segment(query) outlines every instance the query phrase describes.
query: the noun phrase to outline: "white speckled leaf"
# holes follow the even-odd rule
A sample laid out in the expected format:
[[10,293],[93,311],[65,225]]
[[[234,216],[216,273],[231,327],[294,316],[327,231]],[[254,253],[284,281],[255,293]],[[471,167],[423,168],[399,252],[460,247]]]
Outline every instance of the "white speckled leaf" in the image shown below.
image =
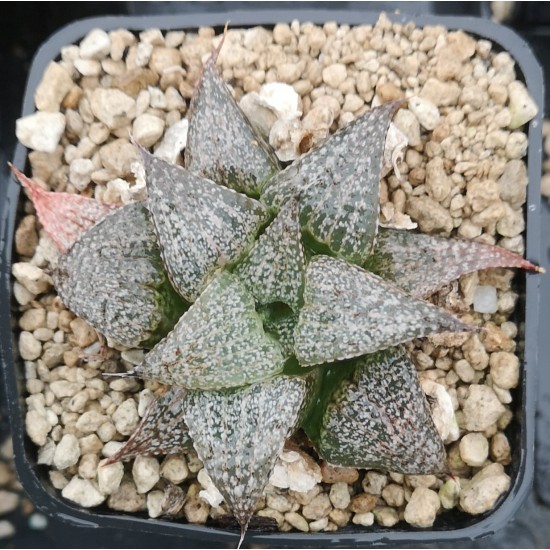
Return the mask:
[[514,267],[537,271],[539,268],[516,254],[500,247],[472,241],[449,239],[407,231],[380,229],[373,255],[369,257],[365,265],[386,278],[392,279],[399,286],[415,297],[426,297],[464,274],[483,269],[498,267]]
[[170,388],[166,393],[151,403],[139,425],[123,447],[114,455],[109,458],[106,464],[129,460],[139,455],[156,456],[177,453],[191,446],[191,440],[183,416],[183,404],[187,390],[180,388]]
[[282,209],[277,217],[259,239],[250,253],[236,268],[234,272],[238,275],[260,304],[283,302],[295,310],[299,307],[303,291],[305,263],[304,252],[301,241],[301,233],[298,215],[299,211],[298,202],[292,198]]
[[170,331],[186,307],[170,284],[163,266],[152,223],[148,212],[143,203],[133,203],[115,210],[87,231],[71,248],[68,253],[60,257],[53,279],[58,293],[66,306],[100,332],[114,341],[128,347],[151,347]]
[[363,263],[370,253],[377,230],[379,195],[379,186],[386,133],[391,119],[399,103],[393,102],[369,111],[333,135],[324,143],[301,158],[269,181],[262,193],[262,201],[273,209],[279,210],[291,197],[299,196],[301,210],[300,219],[306,242],[355,263]]
[[113,207],[95,199],[76,194],[46,191],[21,172],[14,166],[10,164],[10,168],[21,184],[28,190],[39,219],[44,229],[50,237],[62,252],[67,252],[71,247],[87,230],[105,217],[108,213],[112,211]]
[[268,481],[270,474],[287,438],[298,421],[301,409],[311,384],[310,377],[295,377],[279,376],[268,381],[229,391],[215,392],[190,391],[184,405],[185,419],[196,450],[216,487],[221,492],[236,518],[245,530]]
[[471,328],[452,315],[428,303],[409,296],[397,287],[388,283],[379,277],[345,261],[324,256],[316,256],[311,261],[306,271],[306,281],[304,293],[304,306],[300,312],[295,334],[295,350],[298,361],[304,366],[313,365],[356,357],[384,349],[410,340],[437,332],[470,330]]
[[428,404],[419,384],[417,374],[413,363],[401,348],[394,348],[366,356],[356,361],[356,368],[351,377],[341,382],[324,412],[319,440],[316,444],[319,455],[333,465],[359,468],[378,469],[408,474],[434,474],[446,471],[446,458],[444,445],[435,427]]
[[234,99],[215,66],[215,55],[205,63],[202,77],[191,101],[189,112],[189,126],[185,156],[185,166],[194,173],[202,175],[220,184],[258,198],[263,185],[279,168],[277,158],[263,138],[253,127]]
[[217,185],[211,181],[193,174],[181,167],[170,164],[142,150],[148,190],[148,206],[151,212],[167,271],[176,290],[189,302],[193,302],[206,285],[210,276],[218,269],[234,263],[251,247],[260,228],[269,218],[261,203],[237,192]]
[[209,390],[236,387],[267,379],[282,371],[284,362],[279,344],[265,333],[252,296],[235,275],[224,273],[212,282],[178,322],[171,333],[146,355],[142,364],[135,369],[136,373],[143,378],[156,380],[162,383],[194,389]]
[[298,314],[289,309],[284,309],[278,304],[272,304],[258,308],[258,312],[261,316],[264,328],[270,334],[274,335],[280,344],[283,354],[287,358],[294,355],[294,333],[298,318]]

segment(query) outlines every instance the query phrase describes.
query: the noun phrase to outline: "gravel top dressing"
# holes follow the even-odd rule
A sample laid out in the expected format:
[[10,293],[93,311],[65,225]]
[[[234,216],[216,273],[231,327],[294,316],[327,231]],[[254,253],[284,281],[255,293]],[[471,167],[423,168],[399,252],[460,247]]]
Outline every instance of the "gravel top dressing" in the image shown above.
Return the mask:
[[[375,25],[356,26],[302,23],[278,24],[273,28],[228,29],[216,63],[243,111],[284,163],[295,160],[365,112],[387,102],[402,101],[387,134],[381,183],[379,220],[380,226],[494,244],[523,256],[527,171],[524,160],[529,140],[522,128],[538,112],[523,83],[517,79],[514,61],[507,52],[495,52],[490,42],[437,26],[418,28],[411,23],[395,25],[383,14]],[[336,531],[348,525],[392,527],[402,521],[414,528],[430,528],[439,516],[455,508],[474,516],[492,510],[511,485],[507,469],[513,452],[506,432],[515,415],[514,390],[521,380],[518,298],[513,269],[493,268],[464,275],[431,297],[430,301],[456,314],[461,321],[483,329],[476,332],[444,333],[405,344],[431,407],[434,424],[445,444],[450,475],[414,475],[332,466],[318,459],[301,431],[285,445],[257,507],[257,514],[280,531]],[[48,467],[51,484],[67,499],[83,507],[105,506],[126,513],[146,511],[150,518],[168,517],[201,524],[230,514],[227,506],[193,449],[159,458],[139,455],[129,462],[109,462],[136,429],[152,401],[165,391],[159,382],[102,376],[132,369],[143,362],[144,352],[104,342],[84,320],[74,316],[55,293],[50,276],[59,259],[59,248],[42,229],[31,201],[27,201],[15,235],[14,296],[19,308],[19,351],[24,363],[27,394],[26,430],[37,449],[37,462]],[[35,93],[36,112],[17,121],[17,137],[28,149],[29,176],[42,189],[79,194],[118,207],[147,197],[140,152],[132,140],[167,162],[182,164],[187,138],[189,103],[204,65],[221,40],[210,27],[192,33],[151,29],[135,35],[124,29],[107,32],[93,29],[80,43],[63,48],[58,60],[49,64]],[[213,132],[223,132],[224,120],[216,120]]]

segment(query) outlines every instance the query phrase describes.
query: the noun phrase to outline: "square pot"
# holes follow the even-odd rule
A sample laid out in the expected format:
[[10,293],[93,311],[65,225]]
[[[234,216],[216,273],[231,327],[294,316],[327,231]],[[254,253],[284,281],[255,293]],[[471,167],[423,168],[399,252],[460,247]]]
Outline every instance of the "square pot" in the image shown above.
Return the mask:
[[[432,528],[425,530],[413,529],[401,523],[394,528],[349,526],[335,533],[263,533],[250,530],[246,541],[255,545],[285,547],[348,546],[412,544],[427,543],[466,542],[497,532],[514,516],[531,487],[534,465],[534,433],[536,386],[536,371],[538,363],[537,333],[539,322],[539,279],[535,276],[522,274],[518,276],[523,293],[518,322],[522,327],[524,346],[521,385],[515,396],[516,415],[510,433],[513,452],[512,463],[507,470],[512,479],[511,490],[493,511],[474,517],[454,510],[439,517]],[[216,545],[236,545],[238,532],[171,521],[149,519],[142,515],[124,515],[101,509],[85,510],[61,498],[51,485],[44,469],[36,464],[36,449],[25,433],[25,386],[22,362],[17,356],[14,336],[15,326],[11,301],[12,283],[11,277],[12,249],[20,191],[19,187],[12,178],[8,185],[0,187],[1,292],[0,297],[0,355],[6,380],[9,410],[14,442],[17,470],[24,488],[39,509],[78,526],[123,528],[181,536],[192,546],[194,540]],[[191,30],[203,26],[221,28],[229,18],[233,29],[261,25],[272,28],[275,23],[295,19],[320,23],[335,21],[341,24],[373,24],[379,15],[362,12],[318,10],[288,13],[277,11],[135,17],[108,17],[78,21],[64,28],[50,38],[36,54],[30,74],[23,104],[22,117],[34,112],[34,92],[49,61],[57,59],[62,46],[78,43],[92,28],[101,28],[107,31],[122,28],[137,32],[150,28],[165,30]],[[451,30],[461,30],[492,42],[495,48],[508,51],[515,60],[530,93],[537,105],[543,106],[541,70],[526,44],[512,31],[484,19],[447,17],[392,15],[392,21],[402,23],[413,21],[417,26],[442,25]],[[527,162],[529,181],[526,211],[526,256],[536,263],[540,254],[540,192],[542,108],[529,124],[528,133],[529,144]],[[24,171],[26,167],[26,149],[18,144],[12,164]]]

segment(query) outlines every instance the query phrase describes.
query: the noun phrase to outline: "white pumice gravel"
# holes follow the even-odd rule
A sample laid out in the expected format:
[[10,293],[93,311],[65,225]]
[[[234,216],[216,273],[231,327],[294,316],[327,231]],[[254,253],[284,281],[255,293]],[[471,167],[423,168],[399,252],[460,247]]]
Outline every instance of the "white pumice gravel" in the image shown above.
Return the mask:
[[[508,54],[492,52],[491,43],[440,27],[394,24],[383,14],[375,25],[351,28],[347,25],[279,24],[272,29],[229,30],[218,63],[235,96],[284,160],[292,160],[373,105],[402,97],[406,102],[393,121],[408,143],[381,183],[381,211],[383,224],[493,243],[523,254],[523,209],[528,181],[525,160],[527,137],[521,128],[538,109],[517,77],[514,61]],[[492,270],[462,277],[452,294],[453,306],[485,330],[470,336],[430,338],[410,346],[427,393],[434,397],[433,413],[447,445],[452,476],[413,476],[335,467],[313,460],[305,450],[285,452],[278,463],[257,514],[274,520],[282,531],[334,531],[346,525],[392,527],[401,520],[420,528],[431,527],[438,515],[457,507],[472,515],[490,510],[511,485],[504,467],[511,463],[512,449],[504,431],[514,415],[513,391],[521,377],[512,270]],[[48,270],[58,259],[55,247],[42,231],[28,202],[14,238],[19,261],[13,263],[14,296],[19,308],[19,347],[27,378],[26,433],[37,446],[39,463],[50,466],[50,482],[65,498],[85,507],[104,505],[122,513],[146,512],[157,519],[167,513],[166,494],[170,486],[183,490],[177,515],[200,524],[224,511],[194,450],[162,458],[141,457],[124,464],[103,465],[135,430],[159,386],[141,381],[104,381],[101,360],[82,363],[83,354],[96,355],[101,347],[94,330],[67,310],[53,292]],[[129,135],[167,161],[180,162],[187,138],[186,112],[202,64],[219,40],[213,29],[203,28],[197,33],[152,29],[136,35],[126,30],[92,30],[79,44],[63,47],[60,60],[49,64],[34,97],[38,112],[17,121],[17,138],[32,150],[29,155],[31,176],[48,189],[82,193],[113,204],[145,198],[143,176]],[[142,350],[110,351],[112,359],[134,365],[141,363]],[[550,180],[546,175],[542,190],[550,197]]]

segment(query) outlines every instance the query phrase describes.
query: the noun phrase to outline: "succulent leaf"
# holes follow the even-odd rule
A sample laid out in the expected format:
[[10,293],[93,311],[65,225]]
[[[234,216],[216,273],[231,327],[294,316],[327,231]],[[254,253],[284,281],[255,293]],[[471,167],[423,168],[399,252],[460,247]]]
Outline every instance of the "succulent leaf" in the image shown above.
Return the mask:
[[345,261],[324,256],[315,256],[307,268],[304,295],[304,306],[300,312],[295,334],[295,350],[298,361],[304,366],[313,365],[356,357],[381,350],[432,333],[449,331],[458,332],[472,329],[454,316],[428,303],[409,296],[400,289],[377,276]]
[[62,252],[67,252],[76,241],[90,228],[105,217],[114,208],[98,200],[75,194],[58,192],[50,192],[43,189],[20,171],[14,166],[10,164],[10,168],[21,184],[28,190],[39,219],[45,231]]
[[293,311],[284,304],[279,303],[276,303],[258,308],[258,312],[262,320],[266,332],[275,336],[281,347],[282,353],[286,359],[294,354],[294,333],[296,325],[298,321],[298,314]]
[[151,403],[139,425],[123,447],[105,462],[109,464],[120,461],[127,461],[139,455],[146,455],[153,456],[171,454],[180,452],[184,449],[189,448],[192,444],[182,414],[184,401],[187,390],[180,388],[170,388],[161,396]]
[[298,310],[302,297],[304,280],[305,262],[304,252],[301,241],[301,231],[298,217],[299,209],[298,202],[292,198],[281,210],[277,217],[260,237],[250,254],[238,265],[234,271],[252,293],[260,304],[279,302],[285,303],[294,310]]
[[184,415],[198,455],[204,464],[212,480],[225,499],[241,526],[244,532],[267,483],[278,456],[282,450],[286,439],[298,422],[302,407],[312,385],[312,377],[295,377],[279,376],[268,381],[233,390],[213,392],[190,391],[184,405]]
[[64,304],[98,331],[115,342],[128,347],[151,347],[170,331],[186,307],[172,287],[164,270],[149,213],[142,203],[132,203],[113,211],[101,221],[86,231],[67,253],[60,257],[57,269],[53,273],[54,284]]
[[148,206],[151,212],[165,265],[176,290],[189,302],[194,302],[215,271],[234,263],[251,247],[260,228],[269,219],[262,203],[196,175],[181,167],[169,163],[142,150],[142,154],[146,175],[148,195]]
[[377,231],[379,189],[385,138],[391,119],[400,102],[393,102],[371,110],[346,126],[330,137],[319,147],[309,152],[270,180],[262,193],[261,200],[273,209],[278,210],[293,197],[298,196],[300,203],[300,222],[307,243],[325,253],[330,253],[361,265],[370,254]]
[[147,379],[153,379],[163,383],[192,389],[213,390],[236,387],[270,378],[283,370],[284,361],[279,344],[265,333],[259,316],[256,312],[253,297],[235,275],[225,272],[211,283],[192,306],[180,319],[170,334],[145,356],[143,363],[135,369],[137,374]]
[[223,185],[257,198],[264,183],[279,170],[278,160],[270,147],[253,127],[232,96],[226,84],[221,77],[215,65],[216,55],[212,55],[205,65],[201,79],[191,101],[189,112],[189,126],[185,156],[185,165],[191,171]]
[[540,269],[517,254],[497,246],[477,242],[443,238],[414,232],[381,228],[377,240],[373,253],[367,260],[365,267],[394,282],[413,296],[420,298],[428,296],[464,274],[483,269],[499,267],[513,267],[536,271]]
[[414,364],[401,348],[391,348],[384,351],[362,357],[354,362],[351,376],[341,380],[332,393],[321,417],[321,425],[316,429],[308,430],[320,455],[330,463],[337,466],[376,469],[409,474],[423,474],[446,472],[445,451],[444,445],[435,427],[427,400],[421,389]]

